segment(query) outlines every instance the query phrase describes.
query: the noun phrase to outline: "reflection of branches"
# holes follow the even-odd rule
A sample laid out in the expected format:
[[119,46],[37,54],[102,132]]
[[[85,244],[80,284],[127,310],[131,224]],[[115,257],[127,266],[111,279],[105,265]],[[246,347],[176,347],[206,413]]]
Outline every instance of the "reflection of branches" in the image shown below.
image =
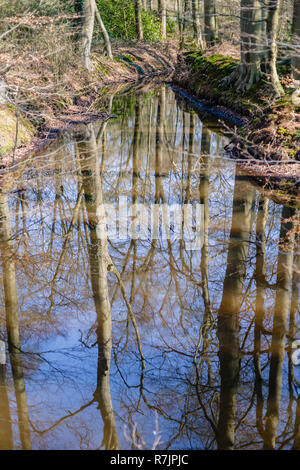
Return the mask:
[[73,213],[72,217],[67,233],[66,233],[62,249],[57,265],[55,273],[51,282],[51,292],[49,297],[50,303],[50,307],[48,311],[48,315],[50,315],[52,311],[54,306],[54,302],[53,298],[56,285],[58,277],[59,271],[63,262],[66,252],[69,240],[74,226],[79,214],[79,211],[84,190],[83,185],[80,190],[78,195],[76,204]]
[[29,422],[31,426],[34,431],[35,432],[40,435],[43,435],[53,430],[54,429],[66,420],[73,417],[77,415],[93,404],[94,404],[96,400],[94,399],[82,406],[77,410],[73,412],[70,412],[66,415],[61,418],[48,428],[43,430],[40,430],[35,427],[31,420],[29,420]]

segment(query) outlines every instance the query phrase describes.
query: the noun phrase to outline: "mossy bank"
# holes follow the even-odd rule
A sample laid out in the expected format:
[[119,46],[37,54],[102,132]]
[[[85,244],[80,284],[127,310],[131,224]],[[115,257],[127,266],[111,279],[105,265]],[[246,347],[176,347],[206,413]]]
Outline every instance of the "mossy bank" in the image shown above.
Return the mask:
[[221,84],[235,69],[238,65],[238,60],[221,55],[206,56],[198,51],[182,53],[179,58],[174,77],[175,83],[188,90],[200,99],[204,99],[212,105],[222,106],[227,108],[232,113],[244,120],[244,126],[237,130],[234,141],[235,145],[231,148],[237,157],[242,158],[250,157],[255,159],[285,161],[291,160],[300,161],[300,103],[295,96],[295,91],[292,87],[288,68],[285,64],[281,68],[281,77],[285,92],[285,96],[275,100],[270,84],[267,80],[262,80],[251,87],[245,94],[237,93],[235,86],[225,87]]
[[0,122],[0,157],[4,157],[7,153],[12,152],[19,146],[29,142],[32,138],[34,134],[34,130],[32,125],[26,118],[22,116],[12,107],[4,104],[0,104],[0,113],[1,117]]

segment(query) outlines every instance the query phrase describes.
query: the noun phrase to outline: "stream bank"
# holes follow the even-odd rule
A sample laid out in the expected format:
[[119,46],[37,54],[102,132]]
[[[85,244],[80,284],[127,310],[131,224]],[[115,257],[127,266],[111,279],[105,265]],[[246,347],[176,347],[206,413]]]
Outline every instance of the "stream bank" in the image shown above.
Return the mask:
[[4,57],[7,63],[6,84],[6,96],[1,96],[1,113],[3,125],[0,125],[0,147],[1,169],[11,167],[47,145],[62,131],[67,130],[70,126],[96,121],[109,119],[109,113],[101,108],[103,97],[106,93],[115,93],[131,84],[138,83],[141,79],[165,77],[174,72],[177,55],[177,49],[175,43],[166,43],[158,48],[153,45],[142,43],[133,43],[127,46],[120,42],[114,46],[114,61],[104,57],[101,49],[94,51],[93,58],[94,69],[91,74],[81,67],[68,64],[58,77],[51,61],[44,57],[35,57],[27,62],[21,57]]
[[[55,85],[53,77],[47,77],[55,93],[42,93],[40,88],[48,72],[46,64],[42,62],[36,69],[35,84],[40,86],[24,95],[22,105],[24,112],[22,116],[18,115],[12,105],[6,106],[2,104],[2,113],[8,112],[10,125],[5,127],[5,132],[0,128],[1,167],[6,168],[17,163],[45,146],[55,138],[58,133],[74,125],[110,118],[109,110],[102,108],[103,97],[112,93],[121,92],[122,88],[148,78],[169,82],[174,90],[198,108],[208,111],[221,121],[225,121],[224,130],[232,139],[226,150],[236,160],[240,170],[257,178],[258,183],[272,189],[299,193],[300,157],[300,106],[293,101],[291,82],[287,69],[282,71],[287,94],[279,100],[271,99],[269,83],[265,82],[254,85],[251,90],[243,95],[236,93],[234,89],[224,89],[220,87],[220,81],[231,73],[238,63],[238,59],[216,54],[204,57],[199,51],[179,54],[175,43],[164,44],[160,49],[141,42],[128,45],[119,44],[114,49],[114,61],[104,58],[100,50],[94,53],[94,72],[89,74],[81,69],[68,70],[64,77],[65,82],[63,89]],[[12,74],[9,82],[14,86],[26,85]]]
[[281,66],[281,78],[286,94],[280,99],[272,98],[270,85],[266,80],[256,84],[245,94],[237,93],[234,88],[224,88],[220,86],[221,81],[232,73],[238,63],[238,59],[218,54],[204,56],[200,51],[191,51],[180,54],[172,81],[185,92],[188,92],[194,101],[200,100],[208,107],[213,107],[221,114],[229,116],[236,124],[235,129],[226,129],[231,138],[231,143],[226,149],[231,156],[236,159],[241,170],[257,178],[258,182],[272,188],[299,192],[300,158],[300,101],[295,95],[291,77],[287,66]]

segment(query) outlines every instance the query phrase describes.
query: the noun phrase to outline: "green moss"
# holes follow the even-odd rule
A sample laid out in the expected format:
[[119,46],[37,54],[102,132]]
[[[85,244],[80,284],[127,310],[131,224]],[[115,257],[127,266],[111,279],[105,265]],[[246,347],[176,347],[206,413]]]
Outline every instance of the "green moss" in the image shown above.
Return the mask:
[[215,55],[207,57],[201,54],[201,52],[198,51],[187,54],[187,62],[191,64],[194,71],[198,71],[200,72],[209,74],[211,77],[220,79],[227,75],[231,73],[237,65],[238,61],[230,57],[219,55]]
[[246,93],[242,94],[238,94],[233,86],[225,89],[220,87],[220,82],[231,74],[240,62],[236,59],[218,54],[206,57],[199,51],[193,51],[185,54],[185,59],[192,71],[186,84],[187,87],[197,94],[205,97],[215,103],[224,105],[230,108],[234,111],[247,115],[252,115],[257,111],[258,107],[263,108],[264,104],[264,95],[261,91],[266,85],[263,81],[256,84]]
[[285,136],[283,135],[288,135],[288,133],[287,129],[283,128],[284,127],[279,127],[277,131],[279,134]]
[[108,71],[106,67],[99,61],[97,61],[97,63],[95,65],[95,72],[100,74],[102,76],[107,76],[109,72]]
[[132,57],[128,55],[124,55],[123,54],[122,59],[128,62],[133,63],[134,61]]
[[18,116],[18,132],[16,132],[17,128],[17,119],[15,111],[12,106],[0,105],[0,156],[3,156],[14,149],[15,145],[16,136],[17,134],[17,144],[18,146],[30,141],[34,133],[31,124],[25,118]]

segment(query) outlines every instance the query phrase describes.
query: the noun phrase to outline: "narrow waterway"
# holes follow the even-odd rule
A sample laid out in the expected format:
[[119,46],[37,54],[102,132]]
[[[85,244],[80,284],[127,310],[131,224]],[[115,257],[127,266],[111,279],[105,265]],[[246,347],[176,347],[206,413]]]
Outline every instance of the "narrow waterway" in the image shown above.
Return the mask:
[[102,106],[115,116],[108,121],[84,125],[62,135],[42,153],[1,177],[0,208],[0,241],[2,268],[0,335],[7,352],[0,352],[0,449],[263,449],[300,447],[299,355],[294,341],[299,337],[299,211],[291,204],[282,206],[259,190],[241,174],[223,150],[227,141],[214,117],[194,109],[167,85],[146,86],[109,96]]

